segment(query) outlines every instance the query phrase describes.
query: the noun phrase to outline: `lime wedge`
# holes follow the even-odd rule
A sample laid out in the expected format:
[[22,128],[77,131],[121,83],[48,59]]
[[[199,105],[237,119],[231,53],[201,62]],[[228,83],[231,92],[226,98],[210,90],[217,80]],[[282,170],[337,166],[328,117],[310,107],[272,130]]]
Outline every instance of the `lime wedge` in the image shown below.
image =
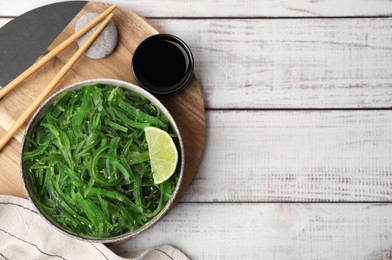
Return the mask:
[[173,140],[170,135],[166,132],[158,128],[154,127],[146,127],[144,129],[148,146],[150,159],[150,164],[151,164],[154,182],[156,184],[162,183],[170,178],[175,172],[178,160],[178,154],[176,146]]

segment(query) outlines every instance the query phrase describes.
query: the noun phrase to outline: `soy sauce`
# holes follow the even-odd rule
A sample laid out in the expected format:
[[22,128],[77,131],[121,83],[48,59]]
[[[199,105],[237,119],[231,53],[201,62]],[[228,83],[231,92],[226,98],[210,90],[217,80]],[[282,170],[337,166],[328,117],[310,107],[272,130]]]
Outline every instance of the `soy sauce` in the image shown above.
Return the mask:
[[132,62],[132,66],[135,78],[141,86],[154,93],[159,94],[166,94],[175,92],[184,87],[190,81],[193,71],[193,58],[189,48],[183,41],[172,35],[160,34],[149,37],[139,45],[135,52]]

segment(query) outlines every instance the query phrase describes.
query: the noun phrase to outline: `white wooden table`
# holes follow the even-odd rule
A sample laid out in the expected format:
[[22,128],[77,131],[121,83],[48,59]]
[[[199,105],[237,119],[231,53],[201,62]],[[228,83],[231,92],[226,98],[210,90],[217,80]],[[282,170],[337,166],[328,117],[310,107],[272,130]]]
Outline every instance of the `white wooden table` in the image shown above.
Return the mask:
[[[195,71],[203,86],[206,102],[208,134],[204,158],[198,173],[186,195],[175,209],[153,228],[136,239],[114,248],[117,253],[147,248],[154,245],[166,243],[178,247],[193,259],[392,259],[392,139],[392,1],[382,0],[281,0],[122,0],[108,1],[129,8],[151,19],[165,30],[184,39],[192,48],[196,62]],[[57,2],[52,0],[0,0],[0,26],[24,12],[41,5]]]

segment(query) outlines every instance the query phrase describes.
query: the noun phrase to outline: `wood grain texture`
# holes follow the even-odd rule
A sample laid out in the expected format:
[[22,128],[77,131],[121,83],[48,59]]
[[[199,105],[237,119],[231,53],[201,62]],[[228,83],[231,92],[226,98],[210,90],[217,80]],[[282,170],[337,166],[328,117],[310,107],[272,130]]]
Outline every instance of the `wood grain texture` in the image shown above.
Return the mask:
[[195,72],[203,86],[207,108],[320,108],[359,108],[392,107],[392,71],[388,68],[392,67],[392,18],[381,18],[379,19],[311,19],[295,20],[291,19],[277,20],[211,20],[207,19],[195,20],[172,19],[166,20],[152,20],[166,31],[178,35],[190,45],[196,60]]
[[[137,12],[144,16],[153,17],[256,17],[315,17],[346,16],[383,16],[392,14],[392,1],[388,0],[358,0],[354,1],[350,0],[282,0],[278,1],[274,0],[217,0],[213,1],[207,0],[188,1],[178,0],[167,0],[163,1],[159,0],[106,0],[103,2],[114,3],[120,6]],[[62,0],[13,0],[11,5],[7,0],[0,0],[0,15],[12,15],[16,16],[34,8],[51,3],[59,2]]]
[[225,108],[356,108],[392,107],[392,70],[388,69],[392,66],[392,18],[380,19],[294,19],[272,20],[267,19],[253,20],[153,20],[166,31],[178,35],[189,44],[194,54],[196,63],[195,72],[200,78],[206,98],[206,107],[216,109]]
[[[160,19],[152,20],[166,31],[181,36],[191,47],[196,59],[196,71],[207,99],[207,107],[212,109],[227,108],[231,110],[207,111],[207,145],[200,169],[181,203],[160,222],[141,236],[113,249],[119,254],[163,244],[172,244],[194,259],[392,259],[392,204],[340,203],[250,203],[246,202],[317,201],[392,201],[392,110],[358,111],[275,111],[253,110],[263,108],[360,108],[391,107],[392,101],[392,45],[392,18],[373,19],[195,19]],[[391,15],[391,1],[343,0],[312,1],[204,0],[194,1],[172,0],[135,0],[111,1],[133,9],[148,17],[243,17],[352,16]],[[5,0],[0,0],[0,15],[12,16],[54,0],[17,0],[5,7]],[[16,151],[18,143],[15,139],[11,145]],[[252,110],[235,111],[242,108],[252,108]],[[55,64],[62,65],[62,60],[56,60]],[[231,203],[208,203],[219,201]]]
[[178,206],[155,226],[134,240],[129,241],[119,246],[112,248],[115,252],[120,253],[144,249],[161,244],[169,244],[179,248],[192,259],[288,259],[390,259],[392,255],[392,223],[391,219],[392,209],[392,204],[213,204],[185,203]]
[[386,111],[207,111],[207,140],[204,159],[196,176],[182,201],[188,202],[233,202],[250,201],[254,202],[289,201],[392,201],[392,110]]
[[[149,21],[131,12],[120,9],[114,11],[115,16],[112,20],[116,23],[120,38],[115,52],[105,59],[93,60],[83,56],[72,68],[55,89],[58,90],[73,83],[88,79],[101,78],[113,78],[135,83],[131,70],[131,60],[133,52],[141,41],[151,35],[158,33],[158,27]],[[205,131],[205,118],[203,97],[199,83],[194,76],[189,86],[179,93],[163,101],[175,119],[182,135],[185,149],[185,167],[184,180],[181,188],[180,195],[184,193],[197,170],[203,152]],[[46,65],[5,97],[0,103],[0,135],[4,134],[4,130],[9,128],[12,123],[26,108],[32,101],[53,78],[57,73],[78,49],[76,42],[65,50],[52,61]],[[6,194],[25,197],[25,193],[19,180],[19,161],[20,139],[14,140],[0,153],[0,194]],[[90,2],[83,9],[48,48],[49,51],[74,33],[74,26],[79,17],[88,12],[102,12],[108,8],[108,4]],[[24,128],[18,134],[24,133]]]

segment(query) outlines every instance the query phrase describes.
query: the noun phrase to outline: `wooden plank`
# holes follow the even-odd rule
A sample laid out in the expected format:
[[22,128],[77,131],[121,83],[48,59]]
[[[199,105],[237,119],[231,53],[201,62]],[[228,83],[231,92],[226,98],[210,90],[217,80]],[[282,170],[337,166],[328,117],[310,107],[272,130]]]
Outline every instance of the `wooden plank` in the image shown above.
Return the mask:
[[187,202],[231,202],[250,201],[254,202],[289,201],[392,201],[392,111],[373,111],[208,111],[207,116],[207,141],[201,166],[183,200]]
[[167,32],[175,34],[184,39],[192,48],[196,62],[195,71],[203,86],[207,108],[359,108],[392,107],[392,71],[388,68],[392,67],[392,18],[381,19],[348,19],[258,20],[185,20],[179,19],[153,20]]
[[154,20],[165,31],[180,36],[191,46],[196,62],[195,70],[201,81],[204,91],[208,108],[354,108],[391,107],[392,101],[392,33],[392,18],[381,19],[332,19],[224,20]]
[[135,239],[118,246],[111,248],[116,252],[123,255],[136,250],[146,249],[150,247],[162,244],[168,244],[179,248],[192,259],[323,259],[390,259],[392,255],[392,204],[205,204],[180,204],[167,216],[155,226]]
[[[145,16],[152,17],[256,17],[318,17],[323,16],[327,17],[334,16],[383,16],[392,14],[392,1],[388,0],[379,0],[375,1],[367,0],[328,0],[324,1],[318,0],[299,0],[295,1],[285,0],[278,1],[270,0],[261,1],[257,0],[217,0],[213,1],[207,0],[190,1],[176,0],[168,0],[164,1],[156,0],[104,0],[104,2],[115,3],[121,7],[131,9]],[[10,2],[3,0],[0,3],[0,15],[16,16],[34,8],[51,3],[59,2],[64,0],[14,0]]]

